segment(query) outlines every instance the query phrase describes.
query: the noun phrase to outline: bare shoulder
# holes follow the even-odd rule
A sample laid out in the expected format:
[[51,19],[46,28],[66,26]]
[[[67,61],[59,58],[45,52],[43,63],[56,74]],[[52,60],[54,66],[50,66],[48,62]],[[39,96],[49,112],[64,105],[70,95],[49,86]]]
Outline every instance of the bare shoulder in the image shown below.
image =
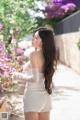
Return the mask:
[[30,58],[31,63],[33,63],[36,58],[37,54],[36,51],[33,51],[32,53],[31,51]]
[[42,55],[40,51],[35,51],[30,54],[30,59],[34,61],[34,60],[38,60],[42,58]]
[[34,58],[38,56],[36,55],[40,54],[36,51],[33,51],[32,53],[31,51],[30,58]]
[[38,68],[41,72],[43,67],[44,61],[44,59],[42,55],[41,51],[35,51],[31,53],[30,56],[30,60],[32,67],[37,68]]

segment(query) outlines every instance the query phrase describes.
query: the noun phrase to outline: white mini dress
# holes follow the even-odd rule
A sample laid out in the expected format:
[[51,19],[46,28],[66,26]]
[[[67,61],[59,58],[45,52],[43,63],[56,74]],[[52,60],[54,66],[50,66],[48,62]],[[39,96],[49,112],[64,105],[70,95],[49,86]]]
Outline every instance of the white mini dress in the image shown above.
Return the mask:
[[40,72],[35,69],[33,69],[29,71],[28,70],[27,74],[33,74],[32,81],[33,79],[33,82],[29,81],[27,81],[27,85],[25,87],[24,96],[23,100],[24,106],[24,112],[49,112],[52,108],[52,104],[51,95],[49,95],[45,89],[44,80],[44,78],[43,73]]

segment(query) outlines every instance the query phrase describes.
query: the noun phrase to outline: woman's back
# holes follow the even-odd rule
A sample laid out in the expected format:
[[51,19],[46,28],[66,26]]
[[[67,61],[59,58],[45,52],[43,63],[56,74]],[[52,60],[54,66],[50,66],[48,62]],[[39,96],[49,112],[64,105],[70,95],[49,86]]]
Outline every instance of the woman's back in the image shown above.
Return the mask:
[[28,82],[27,90],[45,90],[44,83],[44,79],[43,70],[44,60],[41,49],[40,51],[38,51],[32,52],[30,57],[31,63],[31,67],[30,71],[32,75],[33,73],[33,82]]
[[43,71],[44,62],[44,58],[42,52],[42,50],[38,50],[40,51],[36,51],[31,54],[31,65],[32,69],[38,70],[38,71],[42,73]]

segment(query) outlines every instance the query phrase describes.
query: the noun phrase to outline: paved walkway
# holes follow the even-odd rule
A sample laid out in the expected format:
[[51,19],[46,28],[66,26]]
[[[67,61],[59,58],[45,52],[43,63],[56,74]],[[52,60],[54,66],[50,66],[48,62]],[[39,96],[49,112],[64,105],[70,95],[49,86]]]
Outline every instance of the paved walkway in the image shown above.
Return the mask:
[[75,72],[69,68],[65,66],[60,64],[58,67],[58,69],[55,74],[53,80],[54,80],[55,88],[53,95],[53,109],[51,113],[51,120],[80,120],[80,75],[79,75]]

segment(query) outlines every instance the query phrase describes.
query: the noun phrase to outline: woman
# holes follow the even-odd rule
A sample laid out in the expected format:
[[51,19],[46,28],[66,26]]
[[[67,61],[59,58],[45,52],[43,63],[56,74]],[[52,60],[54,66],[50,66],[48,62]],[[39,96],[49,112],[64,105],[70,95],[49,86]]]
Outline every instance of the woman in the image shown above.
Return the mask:
[[[51,102],[52,84],[52,78],[55,71],[56,65],[56,51],[54,39],[53,33],[50,29],[46,28],[39,28],[39,29],[35,31],[33,37],[32,44],[35,49],[35,51],[30,54],[30,68],[28,69],[28,73],[30,69],[32,72],[32,76],[29,75],[28,77],[27,73],[28,75],[27,71],[24,77],[28,83],[27,89],[25,90],[24,97],[24,108],[25,120],[49,120],[50,118],[50,111],[52,107]],[[14,75],[15,78],[18,76]],[[20,78],[21,80],[21,77],[17,77]]]

